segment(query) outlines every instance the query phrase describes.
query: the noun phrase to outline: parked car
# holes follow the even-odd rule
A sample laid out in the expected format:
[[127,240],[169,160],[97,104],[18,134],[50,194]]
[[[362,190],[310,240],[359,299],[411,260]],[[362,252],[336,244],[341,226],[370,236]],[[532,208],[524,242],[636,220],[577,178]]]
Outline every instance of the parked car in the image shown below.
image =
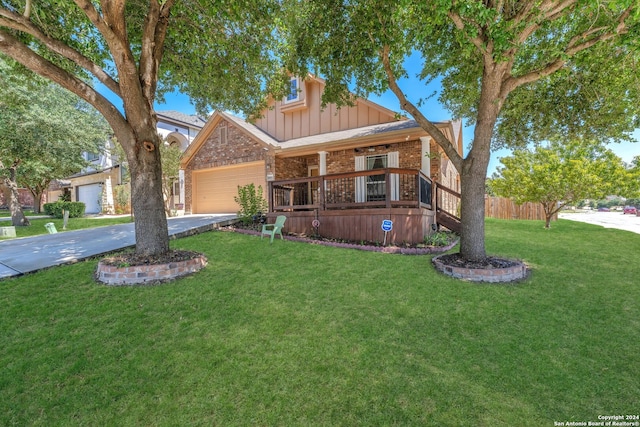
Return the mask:
[[623,214],[628,214],[637,215],[637,208],[633,206],[625,206],[623,212]]
[[599,210],[597,211],[602,212],[610,212],[610,209],[606,207],[602,207],[597,209]]

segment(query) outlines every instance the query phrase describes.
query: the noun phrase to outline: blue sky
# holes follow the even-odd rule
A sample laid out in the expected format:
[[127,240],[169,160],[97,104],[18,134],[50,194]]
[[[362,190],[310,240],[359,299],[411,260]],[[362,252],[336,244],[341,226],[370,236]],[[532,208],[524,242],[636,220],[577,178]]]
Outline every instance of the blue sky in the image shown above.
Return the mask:
[[[171,110],[175,110],[187,114],[195,114],[195,108],[186,95],[179,93],[166,94],[164,103],[160,104],[156,103],[156,111]],[[422,106],[421,110],[429,120],[442,121],[451,119],[451,115],[447,111],[442,108],[434,97]],[[614,152],[626,162],[630,162],[636,156],[640,156],[640,143],[627,143],[615,144],[608,145]],[[394,111],[400,112],[399,103],[394,94],[389,91],[381,96],[369,96],[370,100]],[[500,150],[492,153],[488,171],[489,176],[495,171],[496,167],[500,165],[499,158],[507,156],[510,154],[509,150]],[[428,92],[424,89],[423,85],[406,81],[401,82],[403,90],[407,93],[414,93],[418,91],[422,93],[428,93],[435,89],[431,87]],[[473,126],[465,126],[463,132],[463,136],[466,148],[473,138]],[[637,130],[634,135],[640,141],[640,130]]]

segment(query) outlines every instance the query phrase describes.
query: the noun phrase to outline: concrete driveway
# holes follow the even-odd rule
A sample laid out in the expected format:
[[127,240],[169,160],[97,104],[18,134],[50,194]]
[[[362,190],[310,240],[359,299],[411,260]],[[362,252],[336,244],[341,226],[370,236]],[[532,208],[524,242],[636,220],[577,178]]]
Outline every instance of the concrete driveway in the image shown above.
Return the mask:
[[601,226],[607,228],[613,228],[628,231],[635,233],[640,234],[640,217],[633,215],[625,215],[620,211],[607,212],[589,211],[590,212],[578,213],[571,213],[563,212],[559,214],[559,218],[587,223]]
[[[12,277],[50,267],[77,261],[105,253],[127,248],[135,245],[134,224],[128,223],[88,229],[59,232],[55,234],[47,234],[25,238],[11,239],[0,241],[0,278]],[[236,215],[215,215],[192,215],[168,219],[169,236],[176,238],[207,231],[236,218]]]

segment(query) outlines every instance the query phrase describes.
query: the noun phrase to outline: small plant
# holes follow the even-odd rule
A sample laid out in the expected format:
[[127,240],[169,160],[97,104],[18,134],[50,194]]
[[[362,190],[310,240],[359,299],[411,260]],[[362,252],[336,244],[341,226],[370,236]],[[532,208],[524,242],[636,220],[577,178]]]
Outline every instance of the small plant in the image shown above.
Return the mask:
[[117,214],[130,213],[130,190],[129,185],[119,185],[114,187],[113,191],[114,193],[114,198],[115,210]]
[[449,244],[453,241],[453,237],[452,233],[442,232],[436,232],[425,237],[424,243],[429,246],[445,246]]
[[254,217],[262,216],[262,213],[267,211],[268,207],[267,201],[264,199],[262,186],[255,187],[255,184],[251,183],[244,186],[238,186],[238,196],[233,197],[235,201],[240,206],[240,210],[238,212],[238,217],[244,225],[252,224]]

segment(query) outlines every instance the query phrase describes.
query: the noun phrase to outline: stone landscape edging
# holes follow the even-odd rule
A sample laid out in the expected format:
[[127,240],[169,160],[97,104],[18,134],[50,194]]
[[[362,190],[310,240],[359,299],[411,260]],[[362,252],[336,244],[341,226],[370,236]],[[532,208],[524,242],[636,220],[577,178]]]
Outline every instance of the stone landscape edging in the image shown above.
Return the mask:
[[133,266],[118,266],[110,265],[100,261],[96,271],[96,280],[107,285],[114,285],[118,286],[148,284],[152,284],[165,282],[197,272],[207,265],[207,259],[203,254],[192,259],[181,261],[173,261],[169,263],[161,264],[153,264]]
[[462,267],[446,264],[438,259],[443,255],[439,255],[432,258],[432,262],[437,271],[445,275],[458,279],[476,282],[499,283],[510,283],[519,281],[527,278],[529,270],[524,262],[517,260],[512,260],[515,264],[509,267],[477,268]]

